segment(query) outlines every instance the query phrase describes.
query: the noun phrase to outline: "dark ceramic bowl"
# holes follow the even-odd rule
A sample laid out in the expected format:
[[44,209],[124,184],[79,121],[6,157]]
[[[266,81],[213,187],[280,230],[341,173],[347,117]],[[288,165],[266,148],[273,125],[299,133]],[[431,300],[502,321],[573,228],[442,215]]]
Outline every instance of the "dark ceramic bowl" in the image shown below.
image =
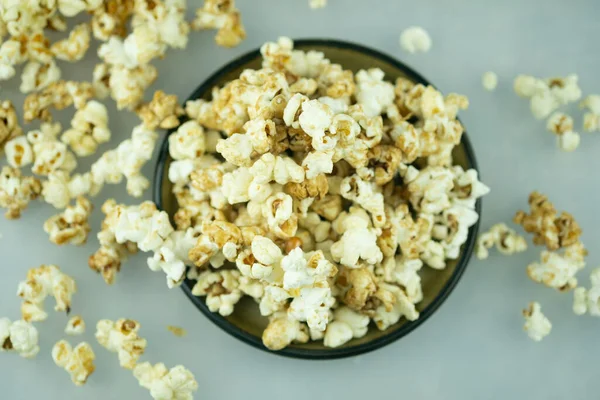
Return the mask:
[[[479,223],[470,228],[468,240],[463,246],[459,258],[448,262],[447,267],[443,270],[439,271],[424,267],[421,273],[424,299],[417,305],[421,318],[412,322],[403,319],[383,332],[372,326],[366,336],[351,341],[338,348],[326,348],[321,341],[302,344],[294,344],[282,350],[273,353],[291,357],[309,359],[331,359],[352,356],[378,349],[406,335],[423,323],[438,309],[455,287],[467,266],[475,244]],[[401,76],[406,77],[417,83],[430,84],[427,80],[407,66],[391,57],[372,49],[351,43],[334,40],[297,40],[294,48],[321,51],[333,62],[355,71],[377,67],[385,72],[387,80],[392,81]],[[259,349],[269,351],[263,346],[261,337],[268,320],[260,315],[257,304],[249,298],[245,298],[237,305],[233,314],[227,317],[209,311],[203,298],[194,296],[191,292],[194,282],[186,280],[181,287],[187,296],[205,316],[229,334]],[[259,50],[255,50],[227,64],[211,76],[192,93],[188,100],[201,98],[210,99],[211,89],[235,78],[246,68],[260,69],[261,57]],[[161,148],[154,179],[154,200],[159,207],[173,216],[177,208],[177,203],[171,192],[172,185],[166,176],[171,160],[168,149],[168,141],[165,137]],[[477,168],[475,156],[466,134],[463,134],[461,143],[453,151],[455,163],[467,168]],[[481,216],[481,200],[476,202],[476,210]]]

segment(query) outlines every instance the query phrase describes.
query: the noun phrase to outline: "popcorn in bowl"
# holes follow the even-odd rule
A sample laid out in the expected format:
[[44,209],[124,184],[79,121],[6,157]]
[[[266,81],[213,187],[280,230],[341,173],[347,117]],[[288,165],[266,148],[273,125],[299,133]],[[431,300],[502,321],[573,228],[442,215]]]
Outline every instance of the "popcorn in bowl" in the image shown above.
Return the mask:
[[270,320],[261,337],[266,348],[280,350],[294,344],[323,339],[326,347],[338,347],[365,335],[370,326],[384,330],[403,319],[413,321],[419,318],[419,303],[424,300],[420,276],[424,270],[444,270],[450,260],[457,260],[479,217],[475,202],[490,191],[478,178],[477,171],[454,165],[453,150],[460,143],[464,129],[455,116],[469,105],[466,97],[455,94],[444,96],[432,87],[402,78],[388,83],[382,70],[374,68],[353,73],[316,51],[297,50],[289,38],[262,45],[262,69],[245,69],[240,76],[212,90],[212,97],[187,101],[185,108],[188,120],[170,134],[168,151],[171,159],[163,181],[168,183],[178,207],[173,210],[174,234],[184,237],[195,230],[187,252],[175,258],[176,250],[159,257],[165,265],[175,265],[177,258],[189,266],[186,284],[188,295],[205,297],[208,310],[226,316],[234,315],[246,297],[257,304],[260,314]]

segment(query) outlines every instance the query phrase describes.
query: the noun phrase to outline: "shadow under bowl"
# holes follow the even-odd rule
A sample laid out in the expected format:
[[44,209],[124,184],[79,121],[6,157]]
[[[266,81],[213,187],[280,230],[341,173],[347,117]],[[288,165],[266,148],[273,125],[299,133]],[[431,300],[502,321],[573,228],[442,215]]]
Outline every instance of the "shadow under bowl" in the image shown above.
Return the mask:
[[[329,348],[324,346],[322,341],[303,344],[293,344],[282,350],[274,352],[265,348],[261,339],[262,333],[268,322],[267,318],[260,315],[257,304],[250,298],[245,297],[236,305],[234,313],[227,317],[211,312],[206,305],[204,297],[196,297],[191,292],[195,281],[185,280],[181,287],[187,296],[204,315],[227,333],[259,349],[284,356],[307,359],[329,359],[353,356],[380,348],[406,335],[423,323],[435,312],[451,293],[465,270],[475,245],[479,222],[469,229],[468,237],[457,260],[448,260],[445,270],[434,270],[425,266],[421,271],[423,299],[417,306],[421,317],[413,322],[402,319],[396,324],[383,331],[378,330],[372,323],[365,337],[352,340],[338,348]],[[389,56],[372,49],[357,44],[334,40],[307,39],[294,41],[296,49],[321,51],[330,60],[356,72],[361,69],[379,68],[385,72],[386,79],[393,82],[397,77],[405,77],[417,83],[429,85],[427,80],[409,67]],[[238,58],[223,67],[211,76],[192,93],[188,100],[201,98],[209,100],[212,88],[237,78],[244,69],[259,69],[261,65],[261,56],[258,49]],[[177,202],[171,190],[173,185],[168,179],[168,168],[171,161],[168,149],[168,137],[164,138],[155,172],[154,182],[153,199],[160,209],[164,210],[172,217],[177,209]],[[465,133],[460,144],[455,147],[453,154],[455,164],[460,165],[464,168],[477,168],[474,152]],[[476,211],[481,216],[481,200],[477,200]]]

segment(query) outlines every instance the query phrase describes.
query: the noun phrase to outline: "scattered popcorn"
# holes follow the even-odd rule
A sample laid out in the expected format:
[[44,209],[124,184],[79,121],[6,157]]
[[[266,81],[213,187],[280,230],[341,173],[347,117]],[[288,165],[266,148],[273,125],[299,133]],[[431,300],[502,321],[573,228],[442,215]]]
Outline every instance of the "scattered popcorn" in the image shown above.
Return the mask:
[[139,358],[144,352],[147,344],[146,339],[141,338],[138,334],[141,325],[136,321],[127,319],[120,319],[114,322],[109,320],[101,320],[97,323],[95,336],[98,342],[104,347],[111,352],[117,353],[121,367],[132,370],[136,367],[137,362]]
[[65,274],[55,265],[43,265],[37,268],[30,269],[27,274],[27,279],[19,283],[17,295],[23,299],[21,309],[23,320],[30,322],[43,321],[47,319],[47,314],[44,310],[44,303],[47,296],[53,296],[56,302],[55,311],[63,311],[68,314],[70,312],[72,296],[77,290],[75,282],[71,277]]
[[401,33],[400,38],[400,45],[402,49],[412,54],[419,52],[428,52],[432,46],[432,42],[431,38],[429,34],[426,30],[421,27],[415,26],[406,29]]
[[82,108],[76,111],[71,122],[71,129],[65,131],[61,137],[61,141],[70,146],[76,155],[80,157],[88,156],[96,152],[98,145],[109,141],[111,136],[110,130],[108,128],[108,114],[105,106],[95,100],[91,100]]
[[480,235],[477,241],[475,252],[478,259],[482,260],[488,258],[489,254],[488,250],[494,246],[501,253],[507,255],[525,251],[527,248],[527,243],[524,237],[520,236],[513,230],[503,223],[499,223],[494,225],[487,231]]
[[91,84],[87,82],[64,81],[60,80],[51,84],[45,89],[38,93],[32,93],[26,97],[23,105],[25,122],[30,122],[37,119],[47,122],[52,121],[52,116],[50,112],[50,108],[61,110],[73,105],[78,109],[83,107],[90,98],[95,94]]
[[91,346],[86,342],[81,342],[74,348],[65,340],[61,340],[55,344],[52,350],[52,357],[56,365],[65,369],[71,376],[72,381],[76,386],[80,386],[84,385],[89,377],[95,371],[94,359],[95,361],[95,355]]
[[7,166],[4,166],[0,172],[0,207],[6,208],[5,217],[8,219],[15,219],[20,218],[22,211],[26,209],[30,201],[34,200],[39,196],[42,191],[42,186],[39,180],[34,177],[23,177],[19,169]]
[[81,24],[74,27],[70,33],[68,38],[57,42],[52,45],[51,50],[57,59],[72,62],[80,61],[85,55],[90,45],[91,31],[89,24]]
[[0,318],[0,343],[3,343],[0,347],[0,352],[14,350],[21,356],[25,358],[34,358],[40,350],[38,343],[38,337],[39,337],[37,329],[29,322],[22,320],[12,322],[7,318]]
[[70,318],[66,325],[65,332],[68,335],[74,335],[72,336],[84,334],[85,329],[85,322],[81,316],[77,315]]
[[49,218],[44,224],[44,231],[49,234],[50,241],[58,245],[69,244],[80,245],[86,243],[90,228],[88,221],[90,215],[93,207],[90,201],[81,195],[77,198],[74,206],[68,206],[63,212]]
[[532,340],[536,341],[540,341],[550,333],[552,327],[551,323],[541,311],[541,307],[539,303],[533,302],[529,304],[528,309],[523,310],[523,314],[525,321],[524,329]]
[[561,106],[577,101],[582,95],[581,90],[578,85],[578,75],[572,74],[563,78],[559,77],[544,79],[540,79],[532,76],[522,75],[517,76],[514,81],[514,90],[520,97],[529,98],[531,111],[536,119],[544,119]]
[[160,363],[153,365],[147,362],[136,365],[132,372],[141,386],[149,390],[152,398],[158,400],[164,400],[193,399],[193,392],[197,391],[198,385],[192,373],[181,365],[176,366],[168,370],[164,364]]
[[215,40],[218,45],[226,47],[235,47],[246,37],[246,33],[241,21],[240,14],[235,5],[235,0],[204,0],[204,5],[196,11],[196,17],[192,23],[191,27],[196,30],[209,29],[217,29],[218,31]]
[[179,337],[183,337],[187,335],[187,331],[183,328],[182,327],[174,326],[169,325],[168,327],[167,325],[167,329],[176,336]]
[[496,89],[498,82],[498,77],[496,73],[492,71],[486,71],[482,76],[482,84],[485,90],[490,91],[492,91]]
[[579,241],[571,246],[565,247],[562,254],[556,252],[544,251],[541,252],[541,261],[528,264],[527,271],[528,276],[535,282],[542,283],[547,286],[562,291],[569,291],[577,286],[577,280],[575,276],[577,272],[585,267],[585,258],[587,251]]

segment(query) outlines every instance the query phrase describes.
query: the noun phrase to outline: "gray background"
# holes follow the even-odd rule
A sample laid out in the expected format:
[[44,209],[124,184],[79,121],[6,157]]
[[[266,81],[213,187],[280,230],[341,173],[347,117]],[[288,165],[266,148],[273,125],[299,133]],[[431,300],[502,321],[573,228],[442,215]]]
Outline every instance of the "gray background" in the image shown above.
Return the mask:
[[[50,349],[61,337],[67,317],[51,312],[49,320],[39,325],[42,351],[33,362],[11,354],[0,354],[0,399],[134,399],[150,397],[129,372],[120,368],[115,354],[109,353],[93,340],[94,324],[100,318],[132,317],[140,321],[149,346],[142,360],[175,365],[181,363],[193,371],[201,387],[196,397],[205,399],[274,398],[299,399],[362,399],[382,395],[411,399],[598,399],[599,319],[575,316],[571,310],[572,294],[560,294],[527,280],[524,267],[538,256],[539,248],[511,258],[494,254],[486,263],[473,260],[455,291],[436,314],[410,335],[380,350],[356,358],[319,362],[287,359],[255,350],[220,331],[198,312],[179,290],[167,290],[162,273],[150,273],[141,255],[126,263],[115,285],[109,288],[87,266],[87,258],[98,245],[94,234],[86,246],[61,248],[49,243],[41,225],[54,211],[51,206],[36,202],[19,221],[0,220],[3,275],[0,281],[0,315],[17,319],[20,301],[15,295],[17,286],[29,268],[53,262],[77,279],[79,292],[74,299],[73,313],[81,313],[89,326],[84,338],[95,347],[98,369],[84,388],[73,387],[67,374],[52,363]],[[154,86],[184,97],[203,79],[232,58],[282,34],[293,37],[331,37],[363,43],[390,54],[411,65],[444,90],[468,94],[472,107],[462,115],[478,157],[482,178],[493,190],[485,199],[482,228],[501,221],[509,222],[516,210],[525,207],[528,193],[535,188],[549,195],[558,208],[572,212],[584,228],[583,240],[590,250],[587,270],[579,276],[586,285],[589,270],[600,263],[594,244],[600,237],[596,172],[600,166],[600,134],[582,134],[582,147],[570,155],[556,149],[553,135],[529,114],[528,103],[512,93],[512,79],[519,73],[548,76],[578,72],[584,93],[600,93],[598,39],[600,35],[597,1],[483,1],[479,0],[359,1],[331,0],[327,8],[311,12],[306,0],[239,0],[249,38],[234,50],[217,48],[211,32],[193,33],[187,51],[170,51],[166,60],[157,62],[161,75]],[[522,329],[521,309],[531,300],[538,300],[553,323],[552,334],[539,344],[529,340]],[[407,55],[398,48],[399,32],[411,25],[422,25],[432,34],[433,48],[429,54]],[[137,119],[127,113],[111,114],[112,143],[102,147],[108,149],[127,136]],[[98,231],[102,217],[99,206],[108,196],[133,204],[122,187],[109,187],[98,197],[93,218],[93,231]],[[64,77],[91,80],[91,66],[98,60],[93,50],[82,64],[63,67]],[[481,87],[481,74],[489,69],[499,73],[499,88],[490,94]],[[0,98],[23,102],[16,89],[18,81],[3,85]],[[179,339],[166,330],[167,324],[183,326],[189,334]],[[580,128],[581,115],[574,105],[571,110]],[[72,110],[62,115],[67,122]],[[200,2],[189,1],[191,9]]]

